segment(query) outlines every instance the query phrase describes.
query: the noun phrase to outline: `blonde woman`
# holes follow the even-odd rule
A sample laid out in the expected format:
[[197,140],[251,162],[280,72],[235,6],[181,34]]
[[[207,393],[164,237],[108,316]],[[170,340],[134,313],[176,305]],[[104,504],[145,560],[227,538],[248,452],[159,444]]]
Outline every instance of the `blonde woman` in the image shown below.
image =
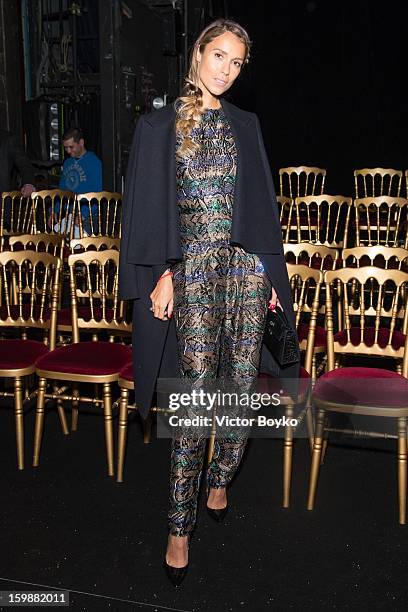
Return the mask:
[[[202,31],[193,47],[190,66],[184,90],[173,105],[140,118],[135,133],[125,192],[120,287],[123,299],[134,299],[134,364],[136,399],[142,415],[146,415],[150,407],[157,377],[181,377],[194,383],[219,377],[250,383],[256,379],[262,358],[262,370],[288,377],[297,375],[297,365],[282,371],[262,344],[267,308],[279,302],[293,326],[293,310],[284,257],[274,188],[257,117],[227,102],[223,96],[239,76],[249,58],[251,44],[247,33],[237,22],[217,20]],[[164,565],[172,584],[179,585],[187,573],[189,538],[194,528],[205,447],[204,436],[179,436],[172,443],[170,482],[169,534]],[[216,440],[212,460],[207,471],[207,510],[214,520],[221,522],[227,511],[227,487],[238,467],[245,448],[245,439],[232,438]]]

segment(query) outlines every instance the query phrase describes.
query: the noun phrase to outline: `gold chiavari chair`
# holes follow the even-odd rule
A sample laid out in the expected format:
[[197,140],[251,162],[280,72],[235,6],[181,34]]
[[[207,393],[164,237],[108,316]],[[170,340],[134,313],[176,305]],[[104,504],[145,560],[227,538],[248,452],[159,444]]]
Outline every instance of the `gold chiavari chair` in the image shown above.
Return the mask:
[[356,228],[356,246],[369,246],[382,245],[388,247],[398,247],[408,248],[408,235],[407,231],[408,211],[408,200],[403,198],[384,196],[379,197],[369,197],[355,200]]
[[33,233],[59,234],[69,239],[74,236],[79,225],[78,215],[76,205],[76,194],[69,191],[64,191],[57,189],[43,190],[37,192],[33,192],[31,196],[34,206],[34,212]]
[[39,253],[44,252],[49,253],[57,257],[62,258],[63,254],[64,238],[57,234],[22,234],[24,235],[10,236],[9,241],[10,251],[28,250],[32,250]]
[[293,199],[283,196],[277,196],[277,200],[279,212],[279,216],[282,235],[282,239],[284,243],[293,243],[297,241],[297,223],[295,203]]
[[351,267],[376,266],[385,269],[395,269],[408,272],[408,250],[400,247],[385,247],[380,244],[375,246],[365,246],[355,247],[347,249],[343,249],[342,254],[342,261],[343,267]]
[[405,180],[406,192],[408,198],[408,170],[405,170]]
[[297,225],[297,242],[301,242],[306,241],[333,247],[342,248],[347,245],[350,216],[353,209],[352,198],[339,195],[334,196],[328,195],[313,195],[309,196],[297,197],[295,201]]
[[70,249],[72,253],[79,252],[85,252],[90,250],[94,250],[98,251],[108,249],[120,250],[120,238],[112,238],[108,236],[91,236],[83,238],[73,239],[70,242]]
[[302,242],[300,243],[286,243],[283,245],[286,262],[292,264],[303,265],[323,271],[330,269],[334,269],[340,258],[340,250],[319,244],[306,242]]
[[[35,363],[37,358],[55,349],[56,325],[56,317],[60,277],[61,259],[47,253],[38,253],[31,251],[9,252],[0,253],[0,330],[2,337],[0,341],[0,379],[14,379],[14,392],[1,392],[0,397],[14,397],[14,405],[16,429],[18,468],[24,469],[24,435],[23,412],[24,403],[30,401],[37,392],[23,394],[23,383],[35,373]],[[60,410],[60,417],[64,433],[68,433],[64,412]],[[37,339],[28,339],[29,331],[34,332]],[[20,334],[20,338],[15,338],[16,332]]]
[[357,169],[354,171],[355,187],[355,197],[359,199],[363,198],[383,196],[396,197],[400,196],[402,176],[402,171],[393,169],[375,168],[367,168],[363,169]]
[[[314,506],[325,431],[339,431],[343,433],[382,437],[384,432],[366,431],[351,429],[337,429],[325,426],[326,417],[333,412],[367,417],[384,419],[391,418],[397,426],[398,434],[385,433],[386,437],[398,439],[399,523],[406,523],[407,454],[408,378],[408,317],[407,300],[408,274],[398,270],[385,270],[374,267],[366,267],[325,272],[328,366],[328,371],[317,380],[313,394],[313,403],[317,410],[315,435],[307,506],[310,511]],[[348,365],[345,359],[357,356],[371,357],[377,360],[387,358],[394,363],[396,372],[382,367],[364,367]],[[338,329],[333,314],[333,300],[336,296],[332,286],[339,281],[343,288],[342,294],[345,316],[343,329]],[[398,312],[404,312],[403,318],[398,319]]]
[[12,191],[10,192],[1,192],[1,198],[0,221],[0,230],[1,250],[3,250],[6,236],[24,233],[31,233],[33,224],[33,208],[31,199],[22,196],[20,191]]
[[[72,344],[57,348],[38,360],[36,364],[36,371],[40,379],[36,415],[33,465],[38,467],[44,419],[44,403],[46,398],[53,398],[62,403],[66,401],[72,402],[72,430],[76,430],[79,402],[90,402],[96,405],[102,405],[104,412],[105,432],[108,472],[111,477],[114,473],[113,460],[113,441],[111,384],[117,381],[120,370],[131,360],[131,348],[113,340],[118,336],[128,335],[132,328],[122,303],[118,298],[118,276],[119,252],[114,250],[88,252],[70,255],[68,259],[70,278],[72,313]],[[103,399],[81,395],[79,387],[80,383],[100,384],[103,388]],[[72,384],[71,395],[64,392],[51,394],[46,392],[47,380],[64,381],[65,384]],[[109,341],[95,339],[91,341],[80,341],[80,331],[89,333],[105,334]],[[79,303],[87,300],[88,314],[81,315]],[[79,267],[81,274],[76,274]],[[84,275],[83,267],[87,268]]]
[[104,192],[93,192],[77,195],[77,201],[79,212],[79,237],[94,236],[108,236],[112,238],[120,238],[121,234],[121,218],[122,194],[113,192]]
[[300,166],[298,167],[287,167],[279,169],[280,195],[288,197],[292,199],[305,196],[323,194],[326,174],[326,170],[321,168],[315,167]]

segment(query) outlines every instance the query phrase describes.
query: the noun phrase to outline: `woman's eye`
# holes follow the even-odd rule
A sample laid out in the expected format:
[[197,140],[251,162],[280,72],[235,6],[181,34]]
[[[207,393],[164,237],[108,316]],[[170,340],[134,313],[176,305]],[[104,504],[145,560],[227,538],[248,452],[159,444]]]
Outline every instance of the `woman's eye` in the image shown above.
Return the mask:
[[222,54],[221,53],[217,53],[216,51],[215,56],[218,58],[222,58]]
[[239,68],[240,68],[242,64],[239,62],[234,62],[235,66]]

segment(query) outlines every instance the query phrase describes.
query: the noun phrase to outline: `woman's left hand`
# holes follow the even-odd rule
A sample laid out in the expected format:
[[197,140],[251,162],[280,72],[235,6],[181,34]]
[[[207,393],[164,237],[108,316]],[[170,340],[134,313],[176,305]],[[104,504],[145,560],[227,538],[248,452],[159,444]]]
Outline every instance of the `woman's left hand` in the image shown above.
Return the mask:
[[278,305],[281,309],[282,307],[280,303],[276,292],[274,288],[272,286],[272,293],[271,298],[269,302],[268,308],[272,310],[276,310],[275,309]]

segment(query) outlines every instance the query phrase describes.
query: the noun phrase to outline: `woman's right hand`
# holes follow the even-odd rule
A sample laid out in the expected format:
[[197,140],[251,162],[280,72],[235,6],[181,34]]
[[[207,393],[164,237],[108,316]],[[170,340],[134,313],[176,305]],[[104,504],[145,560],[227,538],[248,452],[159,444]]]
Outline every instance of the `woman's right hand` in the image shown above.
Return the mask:
[[152,310],[154,317],[158,318],[161,320],[165,321],[172,317],[173,311],[173,287],[172,276],[169,275],[159,279],[154,290],[149,296],[152,302],[151,310]]

